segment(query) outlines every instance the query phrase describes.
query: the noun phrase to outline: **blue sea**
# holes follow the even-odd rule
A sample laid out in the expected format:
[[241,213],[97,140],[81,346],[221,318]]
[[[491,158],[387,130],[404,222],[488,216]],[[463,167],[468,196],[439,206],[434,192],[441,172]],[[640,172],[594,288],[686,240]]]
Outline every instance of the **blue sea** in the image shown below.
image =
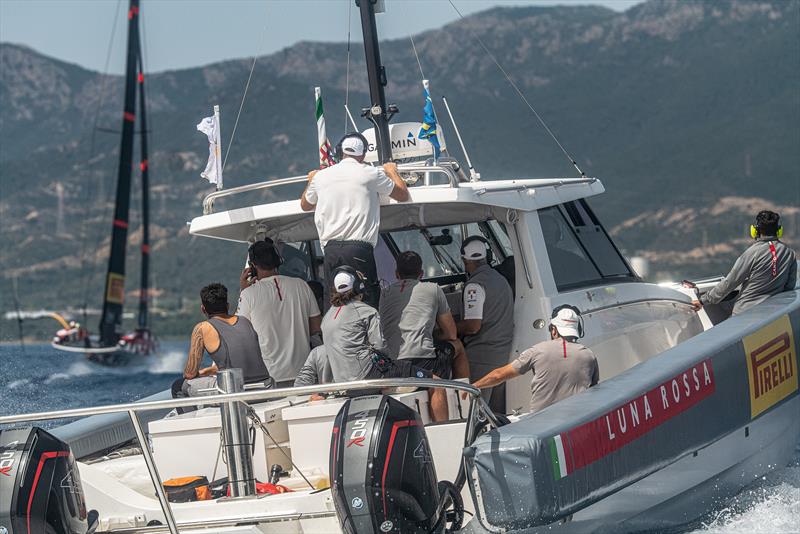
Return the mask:
[[[103,367],[84,360],[82,356],[58,352],[47,345],[26,345],[24,351],[17,345],[0,345],[0,415],[35,412],[129,402],[166,389],[181,374],[189,345],[185,342],[162,342],[159,355],[135,361],[126,367],[114,368]],[[777,470],[755,482],[736,497],[714,509],[701,522],[684,531],[693,534],[800,533],[800,443],[791,465]]]

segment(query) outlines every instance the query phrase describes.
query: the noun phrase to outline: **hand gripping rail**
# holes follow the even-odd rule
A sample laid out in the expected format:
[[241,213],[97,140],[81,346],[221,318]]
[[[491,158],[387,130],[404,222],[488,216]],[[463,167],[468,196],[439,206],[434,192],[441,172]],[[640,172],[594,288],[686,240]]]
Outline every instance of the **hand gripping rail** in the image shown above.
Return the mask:
[[[307,175],[296,176],[260,182],[229,189],[212,192],[205,197],[202,204],[203,210],[203,215],[208,215],[214,212],[213,206],[216,199],[264,189],[268,189],[281,186],[307,182]],[[427,165],[420,163],[398,164],[398,170],[401,174],[406,173],[425,173],[425,185],[429,185],[429,174],[443,174],[447,177],[451,187],[458,187],[459,179],[456,166],[452,163],[444,162],[439,165]]]
[[[376,379],[288,388],[254,390],[213,396],[213,404],[258,401],[317,393],[330,393],[345,391],[399,387],[444,388],[464,392],[470,396],[470,400],[464,444],[468,445],[474,440],[480,427],[481,419],[486,420],[493,426],[499,427],[500,423],[481,397],[478,389],[462,382],[446,380],[420,379]],[[178,534],[178,527],[163,489],[162,483],[137,412],[204,405],[208,405],[211,400],[208,396],[191,398],[173,399],[112,405],[5,416],[0,416],[0,425],[8,425],[17,423],[61,419],[116,413],[127,413],[131,419],[150,476],[171,534]],[[461,481],[465,475],[463,464],[458,477]],[[185,528],[190,525],[179,525]]]

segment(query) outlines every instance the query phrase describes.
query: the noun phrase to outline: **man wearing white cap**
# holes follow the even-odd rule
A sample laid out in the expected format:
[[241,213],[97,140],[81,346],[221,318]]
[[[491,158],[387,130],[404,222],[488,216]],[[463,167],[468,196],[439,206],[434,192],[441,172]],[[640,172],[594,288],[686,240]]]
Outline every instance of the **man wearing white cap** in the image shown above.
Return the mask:
[[549,328],[551,340],[539,343],[521,353],[517,359],[505,366],[495,370],[478,380],[473,385],[479,388],[491,387],[531,371],[534,373],[531,385],[532,394],[530,407],[531,413],[537,412],[556,402],[585,390],[598,383],[599,371],[597,360],[592,351],[576,341],[583,335],[582,319],[577,308],[565,304],[553,310]]
[[[463,311],[461,319],[457,324],[458,335],[462,337],[469,364],[470,377],[472,381],[508,363],[510,359],[514,329],[513,306],[513,293],[506,279],[491,266],[492,258],[491,246],[485,238],[476,235],[464,239],[461,248],[461,255],[468,277],[463,296]],[[505,413],[505,386],[500,384],[495,388],[488,387],[482,393],[492,410],[498,413]]]
[[[327,379],[336,382],[343,382],[366,379],[395,378],[435,378],[431,371],[412,365],[409,360],[394,360],[385,355],[386,348],[380,325],[380,318],[376,309],[362,302],[364,287],[363,277],[349,266],[341,266],[334,271],[334,282],[331,305],[322,321],[324,348],[330,370]],[[431,393],[433,405],[446,405],[445,390],[436,387]],[[431,412],[431,416],[436,420],[440,420],[440,414]]]
[[386,195],[399,202],[407,201],[409,197],[407,186],[398,173],[396,164],[392,162],[385,163],[382,170],[364,163],[367,147],[366,139],[360,134],[352,133],[346,135],[341,142],[341,161],[333,166],[309,173],[307,186],[300,199],[301,207],[304,211],[315,211],[314,219],[324,256],[325,295],[329,295],[330,275],[339,265],[349,265],[362,274],[366,281],[364,301],[377,308],[380,293],[373,251],[378,242],[380,218],[380,195]]

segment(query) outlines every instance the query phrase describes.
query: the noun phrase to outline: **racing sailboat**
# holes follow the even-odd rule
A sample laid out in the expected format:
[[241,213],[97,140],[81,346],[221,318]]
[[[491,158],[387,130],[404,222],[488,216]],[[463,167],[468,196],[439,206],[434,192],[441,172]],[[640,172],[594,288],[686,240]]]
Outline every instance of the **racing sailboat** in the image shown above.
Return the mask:
[[[147,355],[155,351],[156,342],[149,328],[148,300],[149,292],[149,176],[146,109],[145,103],[144,76],[139,27],[139,0],[130,0],[128,14],[128,30],[123,119],[115,205],[101,319],[98,336],[90,336],[88,332],[77,325],[59,330],[51,344],[55,349],[85,354],[89,360],[108,365],[120,365],[126,363],[132,354]],[[122,328],[127,243],[133,160],[133,149],[137,116],[137,93],[139,98],[138,113],[140,136],[140,163],[142,194],[142,221],[141,274],[137,328],[132,332],[123,335]]]

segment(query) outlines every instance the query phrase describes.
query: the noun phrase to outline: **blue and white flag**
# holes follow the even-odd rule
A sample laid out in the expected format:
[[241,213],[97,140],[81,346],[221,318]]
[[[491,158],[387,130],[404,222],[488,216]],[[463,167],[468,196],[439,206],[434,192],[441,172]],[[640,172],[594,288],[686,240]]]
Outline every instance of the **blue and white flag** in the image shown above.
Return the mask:
[[424,115],[421,128],[417,138],[427,140],[434,146],[434,156],[437,160],[440,155],[441,149],[437,134],[437,122],[432,102],[429,91],[429,80],[423,80],[425,102],[423,110]]

